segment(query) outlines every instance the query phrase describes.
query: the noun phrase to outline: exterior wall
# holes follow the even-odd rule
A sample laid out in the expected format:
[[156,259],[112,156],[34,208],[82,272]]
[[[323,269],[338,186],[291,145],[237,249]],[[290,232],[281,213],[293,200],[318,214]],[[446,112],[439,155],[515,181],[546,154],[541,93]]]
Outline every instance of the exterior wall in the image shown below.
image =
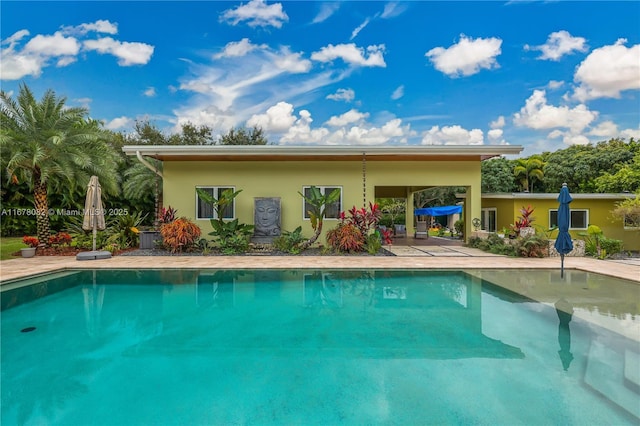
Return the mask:
[[[303,219],[303,199],[298,193],[306,186],[342,186],[342,209],[347,210],[353,206],[363,206],[363,163],[359,161],[165,161],[163,170],[164,178],[164,206],[170,206],[178,210],[178,216],[188,217],[200,226],[205,236],[212,231],[209,220],[196,220],[196,186],[232,186],[242,191],[236,199],[235,215],[241,223],[253,224],[254,197],[281,197],[281,228],[290,231],[302,225],[303,234],[309,236],[312,231],[309,221]],[[464,186],[473,189],[472,210],[480,214],[480,162],[456,161],[437,162],[401,161],[366,161],[366,193],[367,203],[374,200],[375,186]],[[325,219],[324,231],[334,228],[337,219]],[[413,211],[409,208],[407,225],[413,224]],[[407,233],[414,232],[408,225]],[[467,229],[472,229],[469,222]],[[319,242],[324,242],[323,236]]]
[[[640,250],[640,232],[636,230],[625,230],[621,220],[612,220],[610,212],[615,208],[615,203],[623,199],[574,198],[570,205],[571,209],[587,210],[589,224],[599,226],[607,238],[622,240],[624,250]],[[533,225],[549,230],[549,210],[558,208],[558,202],[555,198],[541,199],[519,198],[515,199],[483,198],[482,203],[482,208],[497,207],[497,217],[498,229],[514,223],[520,215],[519,210],[524,206],[530,205],[535,208],[533,215],[535,219]],[[573,238],[584,239],[579,233],[586,233],[586,230],[569,230]],[[505,221],[510,222],[504,226]]]

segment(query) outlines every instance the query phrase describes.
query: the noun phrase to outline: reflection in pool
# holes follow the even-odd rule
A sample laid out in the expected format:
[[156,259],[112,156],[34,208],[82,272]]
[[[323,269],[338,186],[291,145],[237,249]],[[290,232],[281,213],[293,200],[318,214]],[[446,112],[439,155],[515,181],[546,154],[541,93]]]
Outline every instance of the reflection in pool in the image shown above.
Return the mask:
[[631,338],[639,326],[640,285],[573,270],[562,283],[543,271],[505,271],[252,270],[100,270],[67,272],[2,286],[2,424],[264,424],[638,424],[640,342]]

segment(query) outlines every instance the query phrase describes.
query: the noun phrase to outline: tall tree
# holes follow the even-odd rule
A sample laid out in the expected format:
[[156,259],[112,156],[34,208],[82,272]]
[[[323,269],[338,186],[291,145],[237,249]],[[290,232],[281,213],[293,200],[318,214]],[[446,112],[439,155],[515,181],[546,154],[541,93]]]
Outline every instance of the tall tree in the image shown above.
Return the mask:
[[512,161],[506,159],[502,157],[491,159],[481,162],[481,185],[483,193],[509,193],[516,190],[516,183],[514,177]]
[[236,129],[232,128],[227,134],[223,135],[219,141],[220,145],[264,145],[269,144],[262,129],[258,127],[254,127],[250,130],[243,128]]
[[49,201],[48,192],[65,193],[71,196],[80,188],[85,188],[92,174],[98,176],[104,192],[114,194],[118,193],[118,180],[117,169],[118,155],[106,141],[110,134],[101,129],[99,122],[85,118],[88,112],[85,108],[65,106],[66,98],[58,98],[52,90],[46,91],[41,100],[37,101],[29,88],[22,83],[16,101],[4,91],[0,91],[0,143],[8,184],[26,183],[32,192],[37,221],[37,234],[41,243],[47,245],[50,234]]
[[520,182],[523,189],[529,192],[533,192],[534,186],[534,181],[541,181],[544,177],[543,166],[544,168],[544,162],[541,156],[537,155],[534,155],[525,159],[518,159],[516,165],[513,170],[515,177],[520,179]]

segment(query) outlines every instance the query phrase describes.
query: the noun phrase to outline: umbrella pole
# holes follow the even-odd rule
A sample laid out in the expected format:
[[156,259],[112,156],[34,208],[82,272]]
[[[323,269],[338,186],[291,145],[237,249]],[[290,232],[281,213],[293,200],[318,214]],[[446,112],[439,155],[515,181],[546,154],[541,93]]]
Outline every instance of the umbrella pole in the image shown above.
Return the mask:
[[92,248],[93,246],[93,251],[96,251],[97,229],[97,219],[96,215],[97,211],[96,212],[97,196],[98,196],[97,191],[97,186],[94,191],[93,208],[93,241]]
[[564,268],[564,256],[562,253],[561,258],[561,278],[563,278]]

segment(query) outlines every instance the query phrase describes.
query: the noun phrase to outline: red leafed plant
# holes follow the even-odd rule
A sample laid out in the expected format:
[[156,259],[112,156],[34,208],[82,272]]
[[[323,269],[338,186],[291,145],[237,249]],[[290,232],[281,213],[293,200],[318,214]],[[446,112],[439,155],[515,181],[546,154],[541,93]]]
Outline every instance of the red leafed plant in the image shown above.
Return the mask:
[[519,234],[521,228],[530,227],[535,218],[531,216],[534,210],[530,205],[526,207],[523,206],[520,210],[521,217],[516,220],[515,224],[511,225],[512,230],[517,234]]
[[393,232],[391,229],[378,229],[378,233],[379,232],[382,239],[385,244],[390,245],[392,244],[392,240]]
[[56,234],[49,237],[49,245],[54,247],[57,246],[64,246],[68,245],[72,242],[72,238],[71,235],[65,232],[60,232]]
[[161,211],[160,217],[159,219],[160,223],[169,223],[174,221],[176,217],[177,209],[175,209],[170,206],[167,208],[163,207]]
[[361,232],[365,236],[375,229],[382,216],[382,212],[377,203],[369,203],[369,207],[368,211],[365,207],[358,209],[354,206],[348,211],[349,217],[346,216],[345,212],[341,213],[340,217],[342,221],[355,225]]
[[342,222],[335,228],[328,231],[327,234],[327,243],[336,250],[343,252],[359,252],[364,250],[365,244],[365,239],[362,233],[358,227],[351,223]]
[[199,227],[188,219],[183,217],[175,220],[171,222],[162,224],[160,228],[164,246],[173,253],[177,252],[188,251],[193,248],[194,248],[201,234],[201,231]]
[[31,247],[36,247],[39,245],[39,241],[38,238],[29,236],[24,236],[22,242],[23,240],[23,243]]

